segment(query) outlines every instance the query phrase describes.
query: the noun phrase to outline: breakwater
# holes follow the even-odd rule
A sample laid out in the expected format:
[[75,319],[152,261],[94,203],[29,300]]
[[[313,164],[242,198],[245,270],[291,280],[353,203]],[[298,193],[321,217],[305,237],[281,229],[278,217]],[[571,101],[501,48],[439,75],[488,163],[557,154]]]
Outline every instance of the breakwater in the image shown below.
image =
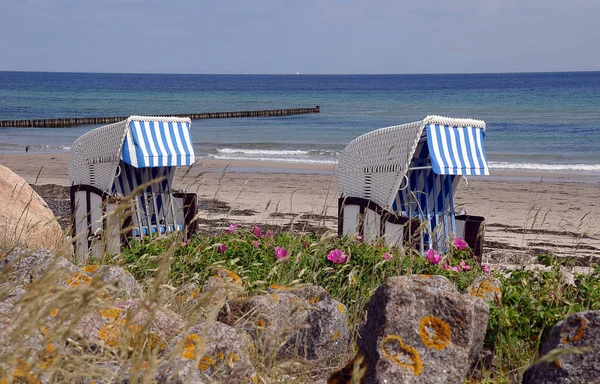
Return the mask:
[[[130,116],[117,116],[115,117],[94,117],[72,118],[36,119],[12,120],[0,120],[0,127],[11,127],[18,128],[25,127],[48,128],[58,128],[85,125],[110,124],[125,120]],[[205,119],[228,118],[259,117],[268,117],[285,116],[303,114],[320,113],[320,106],[312,108],[278,109],[268,110],[246,111],[224,112],[210,112],[190,114],[170,114],[156,115],[159,116],[187,117],[193,120]]]

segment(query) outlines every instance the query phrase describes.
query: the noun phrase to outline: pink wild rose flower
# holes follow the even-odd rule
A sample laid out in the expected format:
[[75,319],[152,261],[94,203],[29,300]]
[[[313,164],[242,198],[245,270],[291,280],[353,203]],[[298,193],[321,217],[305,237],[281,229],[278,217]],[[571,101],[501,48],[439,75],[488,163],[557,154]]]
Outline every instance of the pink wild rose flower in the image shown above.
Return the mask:
[[467,271],[470,270],[470,266],[464,261],[461,261],[460,264],[459,264],[463,271]]
[[253,228],[253,234],[257,237],[263,237],[263,235],[260,228],[259,227],[255,225]]
[[382,256],[381,256],[384,260],[388,260],[392,258],[392,255],[386,252],[387,253],[382,254]]
[[443,269],[448,271],[461,272],[462,270],[460,266],[459,265],[455,266],[451,266],[450,264],[446,263],[443,265]]
[[426,257],[429,262],[436,265],[440,263],[442,259],[442,256],[438,254],[435,250],[431,249],[429,249],[426,253]]
[[268,230],[264,236],[267,238],[272,238],[274,235],[272,231],[270,230]]
[[359,235],[357,237],[357,242],[358,244],[362,244],[363,240],[363,236]]
[[225,253],[226,249],[227,251],[227,246],[223,244],[220,244],[217,248],[217,252],[220,253]]
[[483,272],[487,274],[490,273],[491,269],[491,267],[487,264],[481,264],[481,268]]
[[463,238],[457,238],[459,237],[455,238],[453,243],[455,248],[459,250],[464,250],[468,248],[469,247],[467,243]]
[[252,241],[252,245],[256,247],[256,248],[260,248],[260,242],[258,241]]
[[229,228],[224,231],[228,234],[229,234],[233,233],[236,230],[237,226],[237,224],[230,224]]
[[342,250],[336,249],[331,251],[330,251],[327,257],[327,260],[337,264],[342,264],[346,262],[348,258],[348,255],[343,252]]
[[274,250],[275,250],[275,256],[279,259],[285,259],[287,256],[287,252],[285,248],[278,246],[276,246]]

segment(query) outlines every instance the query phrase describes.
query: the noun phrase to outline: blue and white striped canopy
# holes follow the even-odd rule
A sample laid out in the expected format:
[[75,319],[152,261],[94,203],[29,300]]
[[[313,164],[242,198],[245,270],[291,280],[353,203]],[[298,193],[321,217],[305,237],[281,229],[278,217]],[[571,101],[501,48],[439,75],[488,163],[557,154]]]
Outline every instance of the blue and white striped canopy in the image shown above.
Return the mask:
[[426,127],[428,146],[431,158],[432,167],[435,173],[442,175],[489,175],[489,172],[484,149],[484,144],[485,130],[480,128],[472,127],[450,127],[446,125],[434,124],[428,124]]
[[184,122],[144,121],[132,120],[129,124],[121,155],[121,159],[126,163],[138,168],[173,166],[187,166],[192,165],[195,161],[195,156],[194,152],[188,124]]

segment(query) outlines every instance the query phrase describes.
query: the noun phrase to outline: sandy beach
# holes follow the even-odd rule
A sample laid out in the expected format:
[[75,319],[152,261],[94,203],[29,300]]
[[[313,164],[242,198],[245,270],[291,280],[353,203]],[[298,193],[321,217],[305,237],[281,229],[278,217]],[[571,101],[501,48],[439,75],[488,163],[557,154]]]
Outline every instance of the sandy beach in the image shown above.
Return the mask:
[[[600,176],[520,172],[493,172],[490,177],[470,178],[468,185],[459,191],[456,202],[467,213],[486,217],[485,249],[484,260],[493,263],[532,263],[538,254],[551,252],[557,255],[574,258],[579,265],[587,265],[591,262],[600,262],[600,205],[597,200],[600,189]],[[244,224],[257,223],[282,226],[293,224],[296,229],[317,227],[335,229],[337,224],[337,177],[333,165],[323,165],[237,161],[222,161],[199,159],[196,167],[178,173],[176,187],[197,193],[200,199],[201,217],[207,227],[225,226],[232,222]],[[0,163],[14,171],[31,184],[68,186],[67,154],[1,154]],[[54,196],[43,196],[48,200]]]

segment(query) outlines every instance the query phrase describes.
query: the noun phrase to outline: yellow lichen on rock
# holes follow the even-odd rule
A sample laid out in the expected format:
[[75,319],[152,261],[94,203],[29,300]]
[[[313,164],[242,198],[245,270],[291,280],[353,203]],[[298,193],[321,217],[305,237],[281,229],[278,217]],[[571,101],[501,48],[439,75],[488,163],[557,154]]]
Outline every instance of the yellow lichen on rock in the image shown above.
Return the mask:
[[123,311],[122,309],[116,308],[112,308],[108,309],[102,309],[100,310],[100,314],[102,318],[110,320],[114,320],[118,318],[118,317]]
[[439,318],[432,316],[425,316],[420,320],[419,333],[424,345],[437,350],[441,350],[449,346],[450,342],[451,330],[448,324]]
[[125,319],[121,319],[106,323],[103,327],[98,330],[98,335],[99,339],[105,342],[108,346],[115,347],[119,345],[119,340],[121,336],[123,327],[125,324]]
[[239,357],[238,354],[231,352],[230,354],[229,352],[225,358],[225,363],[230,366],[232,366],[237,362],[239,361]]
[[86,273],[90,273],[91,274],[95,272],[99,269],[100,265],[87,265],[82,268]]
[[562,340],[562,344],[566,344],[572,342],[580,340],[583,336],[585,332],[586,327],[585,318],[570,318],[567,324],[570,326],[577,326],[577,331],[576,329],[575,335],[571,336],[567,331],[566,333],[567,327],[563,327],[561,331]]
[[338,311],[343,314],[346,310],[343,304],[339,303],[338,302],[337,307]]
[[260,330],[264,329],[265,325],[266,325],[264,320],[262,319],[257,319],[255,322],[256,327],[259,331]]
[[468,287],[467,292],[469,295],[480,298],[485,300],[487,298],[491,297],[493,298],[501,296],[501,291],[499,287],[494,287],[489,279],[485,279],[473,285]]
[[218,279],[223,279],[231,282],[239,286],[243,285],[242,284],[241,277],[239,276],[235,273],[227,269],[221,268],[217,268],[214,273],[212,277]]
[[202,371],[205,371],[215,364],[215,362],[213,358],[209,356],[206,356],[202,357],[198,364],[198,368]]
[[73,287],[77,287],[83,285],[90,285],[92,281],[92,278],[82,273],[76,273],[66,278],[66,280],[67,286],[73,288]]
[[339,336],[339,332],[337,331],[335,331],[333,335],[333,340],[336,341],[337,341],[337,340]]
[[192,360],[196,359],[196,355],[203,355],[205,350],[204,340],[197,334],[191,334],[185,339],[183,349],[181,356],[184,358]]
[[[387,335],[381,343],[381,349],[382,355],[401,367],[409,368],[416,377],[421,374],[423,367],[419,353],[416,349],[404,343],[400,336],[396,335]],[[402,360],[403,356],[407,360]]]
[[289,289],[288,287],[283,285],[271,284],[269,287],[272,289],[282,291],[280,290],[285,290]]

